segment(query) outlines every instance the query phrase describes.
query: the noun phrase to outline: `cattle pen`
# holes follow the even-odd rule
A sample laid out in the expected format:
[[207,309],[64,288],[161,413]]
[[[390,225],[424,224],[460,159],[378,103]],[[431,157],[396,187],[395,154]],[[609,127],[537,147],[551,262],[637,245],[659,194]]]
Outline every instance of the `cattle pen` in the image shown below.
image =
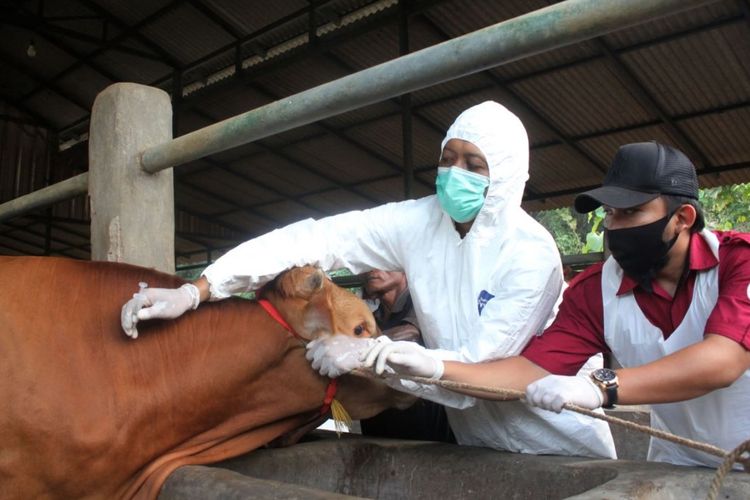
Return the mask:
[[[173,170],[192,161],[279,134],[324,119],[551,50],[592,39],[627,27],[710,4],[717,0],[567,0],[403,56],[258,107],[173,139],[173,97],[159,88],[133,83],[115,83],[100,92],[92,108],[88,138],[89,171],[0,204],[0,223],[87,193],[91,208],[91,259],[129,263],[175,273],[175,207]],[[162,490],[161,498],[433,498],[440,496],[447,498],[686,498],[705,495],[714,471],[642,462],[648,438],[635,433],[613,429],[621,461],[499,453],[491,450],[424,442],[406,442],[347,435],[339,439],[332,433],[317,431],[295,447],[277,450],[265,449],[211,466],[186,466],[172,474]],[[749,498],[750,474],[727,477],[722,498]],[[408,198],[414,190],[414,166],[406,165],[403,172],[404,193]],[[626,418],[642,422],[648,414],[639,408],[620,411]],[[407,132],[403,138],[405,147],[411,140]]]

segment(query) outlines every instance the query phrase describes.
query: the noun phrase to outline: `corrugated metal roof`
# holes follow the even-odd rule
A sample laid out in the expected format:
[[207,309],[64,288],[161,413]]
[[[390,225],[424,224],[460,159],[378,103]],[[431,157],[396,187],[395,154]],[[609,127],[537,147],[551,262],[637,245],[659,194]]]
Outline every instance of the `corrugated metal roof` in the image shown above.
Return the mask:
[[571,189],[587,187],[600,182],[601,172],[575,151],[564,145],[558,144],[532,150],[530,154],[530,173],[531,179],[527,183],[527,187],[537,193],[541,193],[572,190]]
[[54,127],[63,127],[65,124],[79,120],[87,116],[87,111],[63,97],[59,93],[47,90],[42,90],[37,92],[26,100],[26,106],[31,110],[42,116],[47,116]]
[[[71,57],[66,51],[62,50],[43,36],[35,35],[27,30],[6,24],[0,24],[0,38],[2,42],[0,46],[0,52],[2,58],[28,69],[31,73],[46,79],[53,77],[75,62],[75,58]],[[35,54],[32,58],[26,54],[31,43],[35,46]]]
[[711,165],[731,165],[748,162],[748,155],[747,150],[750,137],[750,102],[746,108],[684,120],[679,123],[681,127],[696,144],[702,153],[706,155]]
[[235,41],[233,37],[212,21],[204,16],[189,4],[184,4],[172,10],[141,29],[142,33],[177,59],[184,65],[202,57],[211,52]]
[[538,109],[542,109],[547,119],[554,125],[572,136],[587,134],[599,130],[617,128],[648,120],[654,115],[643,109],[640,103],[627,89],[622,86],[605,61],[595,60],[550,73],[516,82],[510,86]]
[[615,48],[623,48],[644,43],[648,43],[658,38],[697,29],[717,23],[721,23],[728,19],[737,19],[743,17],[738,2],[728,1],[714,2],[701,7],[661,18],[657,20],[630,27],[605,35],[606,42]]
[[206,5],[229,22],[240,32],[246,35],[256,32],[262,28],[299,10],[309,7],[309,3],[305,0],[298,0],[262,2],[253,2],[249,3],[245,0],[205,0]]
[[90,110],[96,97],[103,87],[104,88],[115,82],[110,81],[110,80],[91,68],[86,66],[82,66],[70,72],[57,80],[57,84],[66,94],[74,97],[76,102],[81,103],[84,107],[84,111]]
[[121,53],[115,59],[106,53],[95,57],[93,61],[100,67],[120,78],[121,81],[128,81],[145,84],[149,84],[171,72],[167,64],[125,53]]
[[161,11],[166,7],[170,5],[176,6],[183,2],[175,0],[129,0],[125,2],[118,0],[96,0],[96,4],[101,8],[116,18],[121,19],[127,26],[133,26]]
[[699,33],[692,36],[640,49],[626,54],[622,58],[639,76],[642,83],[652,96],[657,97],[667,114],[678,115],[723,106],[750,98],[750,32],[746,27],[731,26]]
[[[7,6],[11,15],[0,26],[0,98],[18,107],[1,113],[12,123],[49,122],[67,144],[86,137],[88,110],[95,96],[114,79],[157,85],[172,94],[177,72],[182,74],[183,97],[176,107],[176,136],[396,57],[399,52],[399,9],[397,0],[333,0],[316,3],[317,44],[308,43],[310,3],[305,0],[248,3],[240,0],[158,0],[122,2],[117,0],[69,0],[45,3],[42,15],[23,3]],[[598,184],[616,148],[623,143],[654,139],[674,145],[694,154],[703,186],[750,180],[750,25],[739,2],[725,0],[588,41],[550,51],[412,93],[413,159],[417,171],[413,197],[431,194],[442,133],[463,109],[489,98],[503,103],[525,122],[531,147],[530,176],[524,207],[545,210],[571,203],[576,191]],[[258,234],[301,217],[315,217],[394,200],[403,197],[401,101],[395,98],[269,137],[176,169],[177,243],[182,262],[207,258],[201,247],[215,255],[247,236]],[[548,0],[489,2],[482,0],[445,0],[410,4],[419,10],[409,20],[409,46],[414,51],[550,4]],[[64,255],[86,256],[88,207],[84,196],[54,207],[53,248]],[[32,218],[19,218],[29,233],[0,224],[0,254],[7,248],[43,248],[43,225]],[[55,180],[75,175],[86,170],[85,145],[65,151],[68,164],[54,166]],[[44,164],[19,173],[1,163],[1,182],[29,186],[43,177]],[[25,55],[30,39],[35,40],[36,58]],[[242,72],[236,74],[238,44]]]

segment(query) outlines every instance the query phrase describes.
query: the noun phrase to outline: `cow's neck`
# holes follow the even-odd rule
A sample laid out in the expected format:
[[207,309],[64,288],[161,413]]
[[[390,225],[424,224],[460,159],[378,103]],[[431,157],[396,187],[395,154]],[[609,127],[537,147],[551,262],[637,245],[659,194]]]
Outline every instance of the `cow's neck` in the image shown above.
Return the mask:
[[[257,447],[276,437],[263,430],[282,421],[288,421],[280,432],[285,432],[313,417],[323,401],[327,380],[314,373],[305,358],[303,345],[257,305],[247,301],[231,300],[202,307],[184,320],[165,326],[168,331],[154,332],[152,339],[161,343],[164,359],[151,359],[152,374],[143,373],[143,385],[134,403],[140,406],[142,417],[137,420],[127,419],[123,424],[141,426],[132,430],[131,435],[139,435],[144,446],[163,443],[161,448],[153,447],[154,456],[217,444],[214,440],[244,434],[242,448]],[[262,442],[248,444],[254,431]],[[149,335],[144,332],[137,342],[148,342]]]

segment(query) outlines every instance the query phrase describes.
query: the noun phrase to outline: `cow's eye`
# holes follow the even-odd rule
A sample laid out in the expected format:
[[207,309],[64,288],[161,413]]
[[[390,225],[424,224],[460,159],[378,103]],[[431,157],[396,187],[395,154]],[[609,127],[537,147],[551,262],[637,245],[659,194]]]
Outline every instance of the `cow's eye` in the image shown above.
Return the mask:
[[363,325],[359,325],[355,327],[353,331],[355,336],[359,336],[363,334],[365,331],[365,329]]

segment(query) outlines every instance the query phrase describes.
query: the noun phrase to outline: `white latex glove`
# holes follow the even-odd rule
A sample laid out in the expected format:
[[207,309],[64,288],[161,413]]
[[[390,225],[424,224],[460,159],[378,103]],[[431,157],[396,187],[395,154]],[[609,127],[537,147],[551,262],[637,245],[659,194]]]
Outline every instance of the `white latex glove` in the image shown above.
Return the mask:
[[[379,342],[370,347],[368,351],[363,354],[364,366],[374,367],[376,374],[382,374],[387,366],[399,374],[424,377],[436,380],[443,376],[444,364],[442,360],[431,357],[426,349],[417,343],[409,341],[391,341],[386,337],[380,337]],[[382,341],[380,339],[388,339]]]
[[325,335],[306,344],[306,358],[312,362],[312,368],[318,371],[321,375],[334,378],[349,372],[357,368],[361,368],[364,364],[360,359],[361,355],[371,346],[377,343],[376,339],[351,337],[343,335]]
[[602,391],[589,376],[569,376],[549,375],[529,385],[526,390],[526,401],[531,405],[560,413],[565,403],[571,403],[589,409],[595,409],[603,405],[604,399]]
[[154,288],[147,288],[147,283],[139,283],[140,289],[121,309],[121,326],[126,335],[135,339],[139,335],[136,326],[139,320],[158,319],[171,319],[179,317],[188,310],[196,309],[200,302],[199,290],[195,285],[187,283],[176,289]]

